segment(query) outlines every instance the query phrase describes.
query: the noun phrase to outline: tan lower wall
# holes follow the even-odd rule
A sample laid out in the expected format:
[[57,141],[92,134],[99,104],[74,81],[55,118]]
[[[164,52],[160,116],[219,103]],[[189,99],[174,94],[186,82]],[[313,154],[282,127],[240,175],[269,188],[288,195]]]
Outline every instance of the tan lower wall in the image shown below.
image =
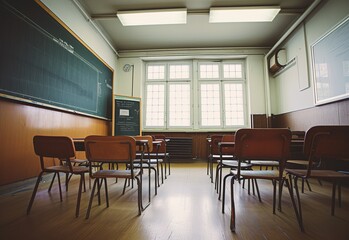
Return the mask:
[[[106,135],[111,132],[111,123],[107,121],[75,114],[34,106],[2,98],[0,98],[0,137],[1,141],[0,148],[0,185],[4,185],[37,176],[40,170],[39,160],[35,154],[33,148],[32,140],[34,135],[66,135],[72,137],[84,137],[91,134],[95,134]],[[83,157],[79,152],[78,156]]]

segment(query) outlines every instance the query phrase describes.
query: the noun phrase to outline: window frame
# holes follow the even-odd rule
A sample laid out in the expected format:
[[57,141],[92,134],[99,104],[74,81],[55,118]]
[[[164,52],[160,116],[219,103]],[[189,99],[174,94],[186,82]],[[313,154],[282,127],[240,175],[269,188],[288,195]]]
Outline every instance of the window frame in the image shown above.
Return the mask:
[[[164,82],[165,86],[165,109],[164,126],[155,127],[146,125],[146,115],[143,119],[144,130],[149,131],[167,131],[171,130],[176,131],[180,130],[187,131],[215,131],[219,130],[224,131],[241,128],[249,126],[249,120],[248,116],[249,112],[248,103],[248,97],[246,65],[246,59],[242,58],[240,59],[212,60],[195,60],[195,59],[175,61],[168,60],[160,61],[153,61],[145,62],[145,66],[144,91],[145,99],[147,99],[147,84]],[[174,83],[179,84],[183,84],[190,83],[190,125],[186,127],[184,126],[170,126],[170,117],[169,106],[170,102],[169,95],[169,86]],[[220,97],[219,101],[220,107],[220,126],[202,126],[201,97],[201,83],[219,83],[219,91]],[[243,116],[244,120],[243,125],[227,125],[226,118],[226,113],[225,106],[226,102],[225,91],[225,84],[242,84],[242,96]],[[189,66],[189,79],[170,79],[170,66],[188,64]],[[200,78],[200,64],[218,64],[219,78]],[[148,66],[152,65],[160,65],[165,66],[165,80],[153,79],[147,79]],[[224,78],[224,64],[241,64],[241,78]],[[144,101],[144,111],[146,114],[147,101]]]
[[[193,65],[192,61],[163,61],[159,62],[155,61],[145,63],[145,71],[146,73],[144,83],[144,94],[147,100],[147,86],[150,84],[159,84],[161,83],[165,85],[165,99],[164,122],[164,126],[147,126],[146,121],[146,117],[144,117],[143,123],[144,129],[149,130],[156,130],[183,129],[187,130],[189,129],[193,129],[193,93],[192,95],[193,89]],[[189,105],[190,111],[190,118],[189,122],[190,122],[189,126],[170,126],[169,115],[171,114],[168,110],[170,107],[170,96],[169,92],[170,84],[189,84],[190,94],[190,101]],[[176,78],[170,79],[170,66],[174,66],[177,65],[189,65],[189,78],[184,78],[180,79]],[[147,79],[148,75],[148,66],[155,66],[157,65],[165,66],[165,74],[164,79]],[[147,112],[147,103],[145,100],[144,107],[144,111]]]

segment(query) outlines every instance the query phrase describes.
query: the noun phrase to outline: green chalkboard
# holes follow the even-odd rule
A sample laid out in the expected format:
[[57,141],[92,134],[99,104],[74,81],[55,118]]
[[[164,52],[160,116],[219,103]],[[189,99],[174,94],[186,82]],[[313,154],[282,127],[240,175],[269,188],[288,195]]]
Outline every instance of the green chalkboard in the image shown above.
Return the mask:
[[0,47],[0,96],[50,107],[61,109],[105,119],[111,120],[112,116],[113,87],[113,71],[84,45],[65,25],[58,21],[34,0],[0,0],[0,24],[1,28]]
[[141,134],[141,99],[132,97],[120,96],[116,95],[114,98],[114,136],[120,135],[135,136]]

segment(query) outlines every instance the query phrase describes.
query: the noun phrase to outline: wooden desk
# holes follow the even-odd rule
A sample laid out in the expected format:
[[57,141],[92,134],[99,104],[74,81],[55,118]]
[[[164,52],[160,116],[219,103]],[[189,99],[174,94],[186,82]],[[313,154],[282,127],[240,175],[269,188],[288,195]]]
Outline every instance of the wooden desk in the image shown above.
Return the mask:
[[85,151],[84,138],[73,138],[73,141],[75,148],[76,151]]

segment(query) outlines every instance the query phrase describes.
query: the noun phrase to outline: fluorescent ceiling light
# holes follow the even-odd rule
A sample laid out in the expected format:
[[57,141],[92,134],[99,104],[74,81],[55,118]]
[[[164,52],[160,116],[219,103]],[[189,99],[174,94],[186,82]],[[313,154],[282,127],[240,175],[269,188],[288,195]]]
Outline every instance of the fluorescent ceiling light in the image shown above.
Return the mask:
[[150,10],[128,11],[118,11],[117,16],[123,25],[124,26],[149,25],[153,25],[174,24],[186,24],[187,16],[187,8],[181,8],[179,9],[168,9]]
[[227,22],[269,22],[273,21],[273,20],[280,10],[280,7],[276,7],[270,6],[272,7],[232,7],[210,8],[209,21],[210,23]]

